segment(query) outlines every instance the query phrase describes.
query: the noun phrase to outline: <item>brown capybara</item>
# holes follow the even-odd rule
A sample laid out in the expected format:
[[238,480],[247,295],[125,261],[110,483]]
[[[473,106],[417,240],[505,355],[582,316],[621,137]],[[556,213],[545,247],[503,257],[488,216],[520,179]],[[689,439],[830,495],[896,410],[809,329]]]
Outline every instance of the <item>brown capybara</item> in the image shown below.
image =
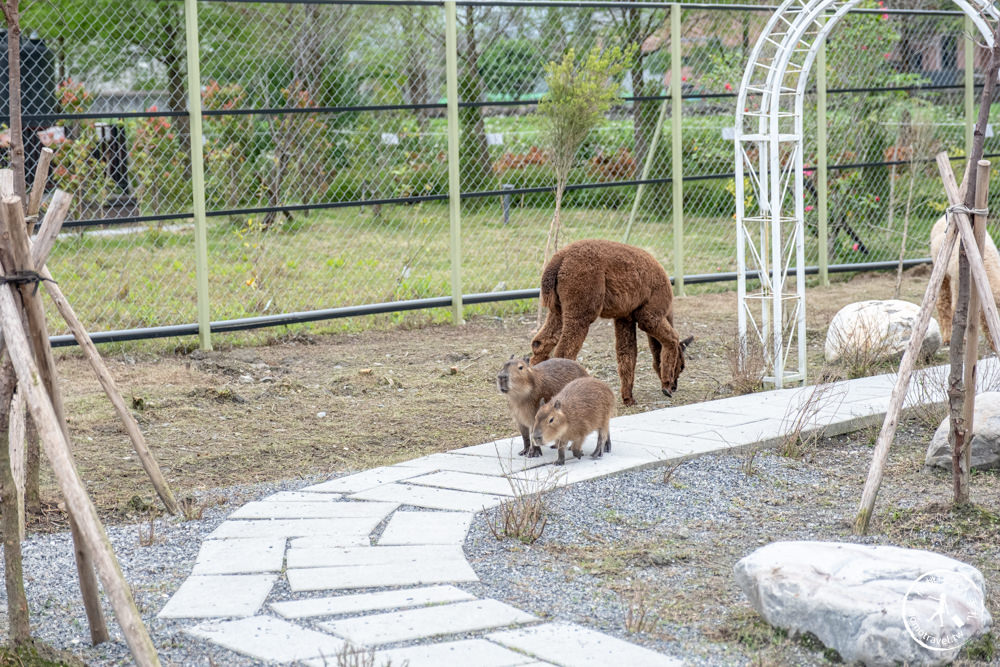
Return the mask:
[[556,465],[565,464],[565,450],[567,443],[571,443],[571,450],[577,459],[582,457],[582,444],[588,434],[598,430],[597,446],[591,455],[595,460],[611,447],[609,423],[614,411],[615,399],[612,391],[606,384],[592,377],[585,377],[572,380],[549,402],[542,403],[537,411],[532,431],[532,438],[535,446],[540,448],[543,443],[554,441],[559,450]]
[[531,446],[530,431],[540,402],[551,400],[566,384],[575,379],[588,376],[586,369],[577,362],[566,359],[552,359],[530,367],[529,357],[517,358],[513,356],[504,364],[497,376],[497,386],[500,392],[507,396],[511,414],[522,436],[524,448],[518,454],[530,457],[541,456],[541,448]]
[[541,284],[541,302],[549,309],[546,321],[532,341],[532,364],[540,363],[551,356],[575,359],[582,346],[592,322],[599,317],[614,319],[617,359],[622,399],[625,405],[635,404],[632,392],[637,354],[636,326],[647,334],[655,372],[660,379],[662,392],[669,397],[676,390],[678,377],[684,369],[684,351],[694,338],[680,339],[673,325],[672,290],[667,273],[652,255],[642,249],[611,241],[592,239],[579,241],[566,246],[556,253],[544,268]]

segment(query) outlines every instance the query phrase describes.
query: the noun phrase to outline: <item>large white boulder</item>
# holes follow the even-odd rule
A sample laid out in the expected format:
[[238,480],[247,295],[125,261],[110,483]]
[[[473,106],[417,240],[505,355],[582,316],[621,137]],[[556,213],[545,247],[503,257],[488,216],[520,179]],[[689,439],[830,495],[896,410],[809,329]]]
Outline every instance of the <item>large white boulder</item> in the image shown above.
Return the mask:
[[[973,419],[973,430],[971,460],[971,467],[981,469],[991,469],[1000,468],[1000,392],[986,392],[976,395]],[[948,440],[948,432],[950,428],[950,418],[946,417],[936,430],[932,438],[926,455],[925,464],[950,470],[952,466],[952,455]]]
[[993,621],[985,607],[985,582],[977,568],[932,552],[887,546],[802,541],[773,543],[758,549],[739,561],[735,567],[735,578],[753,606],[770,624],[787,630],[793,635],[812,633],[826,646],[837,651],[847,664],[858,662],[868,665],[941,665],[952,661],[967,641],[988,631]]
[[[849,304],[835,315],[828,328],[824,351],[827,362],[834,363],[841,360],[862,359],[872,362],[883,359],[890,359],[900,356],[908,344],[919,313],[918,305],[900,300],[871,300]],[[922,343],[921,356],[928,357],[936,353],[942,342],[939,325],[932,317]]]

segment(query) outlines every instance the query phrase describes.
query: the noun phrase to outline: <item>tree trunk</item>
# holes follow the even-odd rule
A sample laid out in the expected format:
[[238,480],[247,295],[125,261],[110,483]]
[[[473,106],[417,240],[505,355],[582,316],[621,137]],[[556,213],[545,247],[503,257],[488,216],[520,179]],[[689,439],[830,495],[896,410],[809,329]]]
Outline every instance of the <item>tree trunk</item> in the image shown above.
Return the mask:
[[[555,208],[554,213],[547,236],[546,244],[543,256],[543,271],[549,260],[558,250],[558,237],[561,225],[561,203],[567,182],[568,178],[568,174],[565,176],[560,175],[557,180],[557,184],[555,194]],[[543,306],[540,297],[539,300],[537,318],[537,328],[540,329],[543,322]]]
[[[157,41],[157,51],[155,56],[163,64],[166,71],[169,110],[183,112],[187,110],[187,79],[185,65],[185,45],[181,28],[183,24],[183,17],[178,11],[181,5],[177,3],[159,2],[161,36]],[[184,164],[185,174],[190,175],[190,119],[185,115],[172,118],[179,150]]]
[[6,21],[8,46],[9,102],[9,115],[11,167],[14,173],[14,194],[26,203],[25,160],[22,126],[21,95],[20,40],[21,33],[18,0],[4,0],[3,10]]
[[[493,175],[481,107],[464,107],[459,109],[460,129],[460,162],[464,190],[478,190],[490,187]],[[478,70],[478,43],[475,28],[475,8],[470,5],[465,7],[465,17],[464,26],[465,40],[462,70],[459,74],[459,102],[475,102],[482,101],[484,96],[484,86]]]
[[952,322],[953,331],[949,355],[950,369],[947,389],[949,408],[949,441],[953,455],[953,475],[955,503],[960,504],[968,501],[968,490],[963,481],[960,472],[960,462],[967,435],[963,411],[965,396],[964,377],[965,334],[967,326],[970,289],[969,265],[964,243],[960,243],[958,296],[955,305]]
[[0,444],[0,506],[2,510],[3,539],[5,570],[5,587],[8,601],[9,631],[10,642],[14,647],[30,643],[31,637],[29,616],[23,580],[23,566],[20,536],[20,514],[17,510],[18,496],[12,472],[9,444],[9,427],[11,403],[16,383],[16,379],[12,363],[7,358],[0,379],[0,435],[8,444]]
[[[637,164],[643,164],[650,144],[652,135],[655,130],[657,105],[651,102],[637,101],[632,102],[633,127],[635,150],[635,159]],[[646,94],[645,84],[643,76],[644,62],[643,54],[639,50],[633,58],[630,71],[633,98],[639,98]],[[626,42],[630,44],[638,44],[642,42],[644,37],[641,33],[642,26],[638,7],[630,7],[628,11],[628,16],[626,32]]]

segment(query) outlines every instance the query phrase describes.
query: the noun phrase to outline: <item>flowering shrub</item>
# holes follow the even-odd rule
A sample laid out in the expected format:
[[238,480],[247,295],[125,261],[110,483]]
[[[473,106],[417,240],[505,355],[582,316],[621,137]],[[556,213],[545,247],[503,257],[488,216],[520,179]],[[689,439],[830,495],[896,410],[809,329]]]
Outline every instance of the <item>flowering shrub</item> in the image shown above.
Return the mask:
[[[70,218],[79,219],[102,216],[101,207],[113,189],[113,185],[107,174],[104,164],[98,159],[100,155],[96,122],[87,120],[69,125],[61,136],[48,146],[55,151],[50,172],[52,181],[57,187],[73,194],[74,198]],[[67,78],[57,86],[57,97],[62,113],[86,113],[93,103],[93,97],[81,84]]]
[[[205,153],[207,192],[210,206],[219,206],[230,208],[256,203],[261,189],[261,176],[257,167],[257,158],[261,150],[255,140],[255,125],[252,115],[233,115],[229,116],[206,116],[205,121]],[[223,85],[212,79],[203,91],[203,107],[208,110],[227,110],[240,107],[245,99],[245,89],[238,83]]]
[[[165,117],[150,117],[137,120],[130,153],[133,181],[137,183],[136,194],[142,208],[148,212],[178,211],[189,210],[191,206],[191,194],[187,155],[170,120]],[[158,110],[156,106],[152,106],[147,110],[154,113]]]

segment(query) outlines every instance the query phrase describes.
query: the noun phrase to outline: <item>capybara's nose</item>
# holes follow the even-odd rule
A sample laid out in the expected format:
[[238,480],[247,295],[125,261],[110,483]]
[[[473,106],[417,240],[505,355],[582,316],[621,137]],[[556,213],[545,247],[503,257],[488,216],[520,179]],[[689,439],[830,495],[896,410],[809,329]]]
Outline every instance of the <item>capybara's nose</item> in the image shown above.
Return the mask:
[[531,437],[534,444],[539,446],[543,445],[541,432],[534,432]]

